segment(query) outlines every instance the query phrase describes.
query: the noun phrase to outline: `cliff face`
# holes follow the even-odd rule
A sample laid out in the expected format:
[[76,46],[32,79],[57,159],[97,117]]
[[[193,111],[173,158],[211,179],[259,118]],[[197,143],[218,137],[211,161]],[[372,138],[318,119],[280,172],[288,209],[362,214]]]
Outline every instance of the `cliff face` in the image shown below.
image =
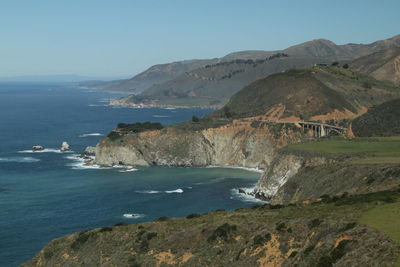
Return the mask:
[[317,199],[324,195],[339,195],[348,193],[353,194],[362,194],[387,190],[392,190],[398,188],[400,184],[399,173],[400,175],[400,167],[392,164],[359,164],[349,161],[347,157],[337,157],[330,155],[301,155],[284,151],[276,157],[267,171],[263,173],[253,193],[258,197],[270,200],[271,204],[281,204],[285,205],[311,199]]
[[281,124],[277,125],[252,125],[251,121],[237,120],[229,124],[216,128],[211,128],[195,131],[181,131],[172,127],[158,131],[150,131],[137,134],[127,135],[113,141],[105,137],[97,146],[95,164],[110,166],[118,164],[146,166],[152,165],[169,166],[205,166],[209,165],[226,166],[239,166],[257,168],[265,168],[270,165],[277,149],[291,143],[299,142],[303,136],[300,130],[293,126]]
[[283,187],[285,187],[287,182],[293,177],[297,175],[301,170],[309,168],[315,166],[321,165],[332,162],[334,160],[328,158],[320,157],[313,157],[309,158],[303,157],[293,154],[279,154],[272,163],[269,169],[263,173],[258,182],[254,193],[256,196],[264,199],[271,200],[276,204],[280,204],[276,196],[277,192]]

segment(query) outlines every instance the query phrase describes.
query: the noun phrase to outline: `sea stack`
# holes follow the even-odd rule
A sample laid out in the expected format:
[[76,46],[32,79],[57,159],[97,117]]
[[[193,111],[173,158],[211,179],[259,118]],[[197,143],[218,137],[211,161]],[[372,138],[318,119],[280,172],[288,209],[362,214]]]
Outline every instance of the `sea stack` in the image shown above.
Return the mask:
[[62,142],[62,144],[60,150],[61,152],[65,152],[70,151],[70,147],[68,143],[66,141]]

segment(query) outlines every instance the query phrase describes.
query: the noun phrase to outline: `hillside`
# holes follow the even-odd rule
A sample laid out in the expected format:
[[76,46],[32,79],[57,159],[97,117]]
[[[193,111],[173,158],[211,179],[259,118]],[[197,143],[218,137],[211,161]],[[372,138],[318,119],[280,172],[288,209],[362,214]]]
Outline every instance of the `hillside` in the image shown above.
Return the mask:
[[[121,103],[126,104],[143,101],[146,103],[153,102],[162,102],[162,104],[181,105],[182,100],[170,99],[163,96],[165,90],[172,92],[179,92],[178,96],[185,98],[189,106],[203,105],[215,101],[215,96],[213,96],[213,92],[221,90],[217,100],[222,103],[234,93],[238,89],[235,87],[230,91],[226,89],[236,85],[240,78],[245,80],[238,85],[243,86],[260,78],[260,70],[254,70],[256,74],[247,74],[253,70],[249,69],[235,80],[226,79],[217,83],[207,83],[213,78],[214,72],[218,74],[229,76],[234,71],[245,69],[241,66],[233,70],[225,65],[220,65],[209,72],[204,73],[201,69],[208,65],[238,60],[263,60],[275,54],[280,53],[288,54],[290,57],[305,58],[305,61],[300,63],[296,62],[290,63],[285,66],[273,66],[274,63],[281,64],[283,63],[276,61],[265,70],[261,71],[264,76],[291,68],[303,66],[308,66],[318,62],[330,62],[334,60],[338,60],[345,61],[376,52],[381,50],[400,46],[400,36],[396,36],[389,39],[375,42],[370,44],[355,44],[337,45],[329,40],[319,39],[310,41],[281,50],[275,51],[241,51],[229,54],[223,57],[215,59],[196,60],[192,60],[156,65],[128,80],[114,81],[102,84],[97,84],[95,88],[110,91],[117,91],[132,92],[137,94],[150,88],[152,88],[149,93],[136,100],[132,99],[126,99]],[[196,95],[192,94],[184,96],[192,91],[202,91],[202,87],[205,91],[201,93],[195,92],[200,95],[198,101]],[[185,77],[184,73],[194,71],[192,78]],[[190,89],[186,89],[189,85]]]
[[112,102],[115,104],[129,105],[129,103],[139,103],[147,105],[184,106],[222,106],[232,95],[251,82],[274,73],[278,73],[287,69],[312,65],[319,62],[326,62],[320,59],[308,57],[291,57],[284,54],[275,54],[263,60],[236,60],[209,65],[203,67],[195,70],[186,72],[174,79],[157,85],[152,86],[139,95],[130,96],[122,99],[118,102]]
[[353,131],[356,136],[366,137],[375,136],[400,136],[400,99],[396,99],[371,108],[368,112],[357,118],[353,121],[352,126]]
[[35,266],[172,266],[314,266],[322,267],[335,266],[393,266],[400,253],[398,242],[399,238],[395,229],[400,216],[396,210],[400,205],[399,192],[386,192],[361,196],[350,196],[334,199],[329,199],[309,205],[298,204],[285,207],[268,205],[246,209],[240,209],[233,212],[217,211],[206,214],[192,214],[184,218],[171,219],[163,217],[153,222],[133,225],[118,224],[114,226],[80,232],[54,240],[44,248],[30,261],[21,265],[22,267]]
[[155,65],[129,79],[98,83],[95,84],[81,83],[81,86],[85,86],[91,88],[99,90],[109,91],[124,92],[131,92],[137,94],[152,86],[175,78],[184,73],[204,66],[204,65],[217,63],[220,60],[216,59],[209,59],[199,60],[196,59],[192,60],[187,60],[169,63],[165,64],[161,64]]
[[324,120],[341,119],[354,117],[371,106],[382,103],[390,99],[400,96],[400,90],[389,83],[382,82],[341,67],[329,66],[327,67],[316,67],[292,70],[269,76],[254,82],[244,88],[232,97],[224,108],[209,116],[216,117],[226,117],[227,112],[232,118],[239,118],[262,115],[277,119],[292,117],[292,120]]
[[384,80],[392,81],[396,84],[400,85],[400,48],[398,47],[384,50],[359,58],[350,63],[350,67],[356,71],[368,75],[377,79]]

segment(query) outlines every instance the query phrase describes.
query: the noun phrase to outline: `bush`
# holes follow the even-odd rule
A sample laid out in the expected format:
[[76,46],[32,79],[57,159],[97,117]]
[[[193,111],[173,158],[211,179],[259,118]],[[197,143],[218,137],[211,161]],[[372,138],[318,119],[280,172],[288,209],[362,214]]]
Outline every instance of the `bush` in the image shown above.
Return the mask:
[[192,121],[196,123],[199,122],[199,118],[198,117],[193,115],[192,117]]
[[310,252],[311,253],[315,247],[315,245],[312,245],[308,247],[304,250],[303,254],[304,252],[304,256],[308,256]]
[[154,238],[155,237],[157,237],[157,233],[155,232],[148,232],[146,236],[147,240],[150,240]]
[[109,232],[113,231],[112,227],[104,227],[100,229],[99,232]]
[[127,226],[128,224],[124,222],[119,222],[115,224],[113,225],[115,226]]
[[156,122],[145,122],[141,123],[141,122],[131,124],[121,123],[118,124],[118,128],[124,131],[128,131],[132,132],[137,133],[150,130],[159,130],[163,128],[163,127],[160,123]]
[[280,232],[285,230],[286,228],[285,222],[284,224],[283,222],[278,224],[277,223],[276,230]]
[[344,69],[348,69],[349,67],[349,65],[347,63],[343,65],[343,67]]
[[121,136],[119,133],[118,133],[114,131],[112,131],[106,136],[112,141],[114,141],[122,137]]
[[212,242],[218,240],[216,239],[221,239],[225,241],[229,241],[231,238],[232,233],[236,231],[237,230],[237,226],[235,225],[231,225],[227,223],[225,223],[214,230],[210,237],[208,238],[208,242]]
[[322,220],[318,219],[318,218],[311,220],[308,224],[309,229],[311,229],[318,226],[322,223]]
[[157,220],[156,218],[156,221],[161,222],[163,222],[169,220],[169,218],[164,216],[161,217],[160,216]]
[[186,216],[187,219],[191,219],[201,217],[201,215],[196,213],[192,213],[194,214],[190,214]]
[[258,235],[253,238],[253,245],[256,246],[260,246],[270,241],[271,239],[271,234],[268,233],[264,235]]

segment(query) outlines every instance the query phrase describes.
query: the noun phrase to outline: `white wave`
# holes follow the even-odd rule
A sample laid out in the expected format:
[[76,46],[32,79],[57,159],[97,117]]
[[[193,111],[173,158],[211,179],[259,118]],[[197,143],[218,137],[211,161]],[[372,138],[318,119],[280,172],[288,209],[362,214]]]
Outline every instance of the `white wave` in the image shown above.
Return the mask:
[[147,215],[142,214],[130,213],[125,213],[127,214],[123,214],[123,217],[131,219],[137,219],[145,217]]
[[38,162],[41,160],[36,158],[30,157],[3,157],[1,158],[0,159],[0,163],[5,162],[10,162],[25,163],[29,163]]
[[171,116],[163,115],[152,115],[152,117],[159,118],[167,118]]
[[238,166],[222,166],[210,165],[205,167],[206,168],[219,168],[236,169],[240,169],[249,171],[253,172],[262,173],[264,172],[264,170],[257,168],[244,167]]
[[239,193],[238,188],[235,188],[230,190],[231,194],[231,199],[234,199],[246,202],[250,202],[262,204],[265,204],[266,202],[256,198],[254,196],[246,194],[250,193],[254,191],[255,187],[254,185],[253,187],[245,188],[240,188],[246,192],[247,193],[245,194],[241,193]]
[[138,171],[138,169],[132,168],[127,168],[124,170],[122,170],[118,171],[124,173],[125,172],[129,172]]
[[89,164],[89,160],[90,161],[94,159],[94,157],[90,157],[90,159],[85,159],[81,157],[80,156],[79,154],[75,154],[70,156],[64,157],[73,161],[75,162],[71,163],[70,163],[65,166],[73,167],[71,168],[75,170],[92,169],[111,169],[111,167],[103,167],[96,164]]
[[134,192],[136,192],[136,193],[151,194],[157,194],[162,192],[155,190],[139,190]]
[[82,138],[83,137],[100,136],[103,136],[103,134],[99,133],[89,133],[85,134],[82,134],[78,136]]
[[17,151],[19,152],[17,153],[73,153],[73,151],[62,152],[58,149],[49,148],[47,149],[46,147],[46,149],[38,151],[28,150]]
[[185,192],[181,189],[175,189],[177,190],[165,191],[165,193],[181,193]]
[[177,108],[167,108],[169,107],[163,109],[170,110],[175,110]]
[[109,105],[99,104],[90,104],[87,106],[92,107],[105,107]]

